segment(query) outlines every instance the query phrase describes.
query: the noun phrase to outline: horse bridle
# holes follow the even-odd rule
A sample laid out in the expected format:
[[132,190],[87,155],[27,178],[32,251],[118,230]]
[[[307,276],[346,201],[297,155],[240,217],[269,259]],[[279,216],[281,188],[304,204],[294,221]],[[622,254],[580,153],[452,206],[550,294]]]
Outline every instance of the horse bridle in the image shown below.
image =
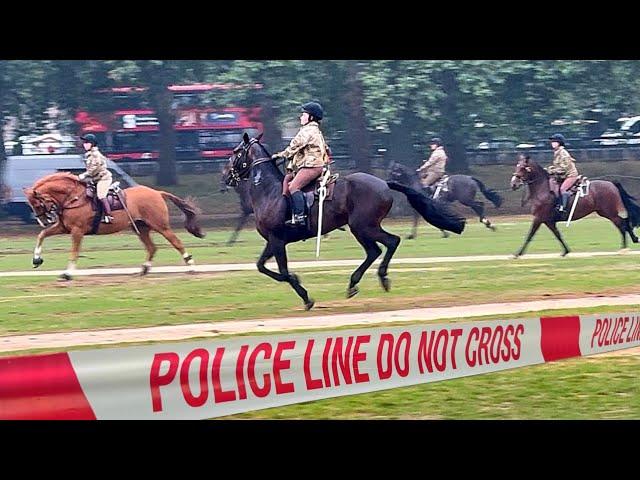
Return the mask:
[[[65,204],[60,207],[57,202],[52,199],[51,202],[51,207],[47,207],[46,199],[41,194],[34,190],[34,196],[39,202],[38,207],[45,211],[41,214],[37,214],[36,209],[32,208],[34,212],[36,219],[41,226],[44,227],[54,224],[58,221],[63,210],[80,207],[82,204],[71,206]],[[78,200],[78,197],[74,197],[69,203],[72,203]]]
[[[242,180],[246,180],[252,168],[265,162],[273,160],[269,157],[261,157],[251,162],[248,159],[248,153],[252,145],[260,142],[255,138],[250,140],[247,144],[242,146],[242,153],[236,157],[230,170],[228,176],[229,176],[230,184],[237,185]],[[243,161],[239,168],[238,166],[241,161]]]
[[[523,184],[528,185],[532,184],[536,181],[538,177],[537,176],[529,180],[524,180],[522,175],[518,174],[515,171],[512,176],[518,178]],[[525,169],[529,169],[526,171],[532,171],[532,169],[530,166],[526,166]]]
[[[32,206],[35,217],[39,224],[43,227],[56,223],[58,219],[58,207],[57,203],[52,200],[51,203],[51,207],[48,207],[46,200],[43,196],[36,191],[34,191],[34,197],[39,203],[36,207]],[[38,214],[36,208],[43,210],[43,213]]]

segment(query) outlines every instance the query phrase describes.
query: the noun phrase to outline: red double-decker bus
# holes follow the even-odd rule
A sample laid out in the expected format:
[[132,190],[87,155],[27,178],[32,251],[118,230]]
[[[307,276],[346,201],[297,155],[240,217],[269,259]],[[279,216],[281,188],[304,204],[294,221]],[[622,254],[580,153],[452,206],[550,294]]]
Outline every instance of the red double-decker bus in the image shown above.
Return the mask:
[[[233,88],[262,88],[260,84],[239,86],[226,84],[196,84],[194,85],[173,85],[168,88],[173,94],[173,109],[175,117],[176,147],[176,160],[181,161],[203,161],[228,158],[233,148],[239,143],[244,132],[254,136],[263,129],[259,107],[247,108],[236,107],[216,108],[207,107],[202,97],[205,92]],[[159,126],[155,112],[146,106],[141,94],[146,89],[138,87],[118,87],[100,93],[111,95],[109,104],[113,106],[106,111],[98,112],[78,111],[75,118],[81,134],[93,133],[97,136],[103,151],[113,160],[130,162],[154,160],[158,158],[158,138]]]

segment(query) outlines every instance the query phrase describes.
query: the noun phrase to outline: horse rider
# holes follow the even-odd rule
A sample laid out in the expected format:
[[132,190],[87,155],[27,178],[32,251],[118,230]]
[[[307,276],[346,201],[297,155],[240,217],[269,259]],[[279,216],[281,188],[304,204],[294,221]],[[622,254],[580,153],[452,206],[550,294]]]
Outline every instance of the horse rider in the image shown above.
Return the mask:
[[272,155],[273,159],[280,157],[291,159],[286,168],[287,172],[283,182],[283,195],[290,195],[292,202],[292,219],[284,222],[288,225],[295,226],[306,224],[305,205],[305,198],[302,189],[322,175],[324,167],[328,165],[329,159],[327,148],[323,135],[320,129],[320,122],[323,118],[324,114],[322,106],[317,102],[309,102],[302,105],[300,118],[301,128],[294,138],[290,142],[289,146],[282,151]]
[[554,194],[559,191],[560,195],[556,197],[558,211],[562,212],[567,210],[567,206],[570,195],[568,191],[575,183],[578,177],[578,171],[575,165],[575,160],[565,148],[565,137],[561,134],[554,134],[549,139],[554,152],[553,163],[545,169],[550,175],[550,187]]
[[423,188],[426,189],[432,190],[432,186],[444,176],[446,167],[446,163],[448,159],[441,139],[437,137],[431,139],[429,144],[432,152],[428,160],[425,161],[423,165],[416,170],[420,176],[420,180]]
[[107,168],[107,158],[99,151],[97,139],[94,134],[88,134],[80,137],[83,142],[83,146],[85,151],[85,157],[86,171],[77,176],[79,181],[84,181],[88,178],[92,180],[96,185],[96,191],[97,197],[102,203],[104,210],[104,216],[102,220],[103,223],[112,223],[111,208],[107,199],[108,190],[112,182],[112,174]]

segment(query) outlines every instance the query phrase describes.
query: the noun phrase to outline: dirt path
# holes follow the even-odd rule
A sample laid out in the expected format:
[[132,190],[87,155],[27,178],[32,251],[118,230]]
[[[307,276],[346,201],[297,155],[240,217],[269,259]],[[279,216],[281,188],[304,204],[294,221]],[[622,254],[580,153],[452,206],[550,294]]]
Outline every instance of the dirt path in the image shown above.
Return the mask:
[[[500,303],[400,310],[379,312],[279,318],[273,318],[168,326],[37,334],[9,336],[0,336],[0,351],[9,352],[31,349],[62,348],[77,346],[113,344],[132,342],[161,341],[173,341],[204,337],[215,337],[223,334],[258,333],[307,329],[318,329],[375,324],[383,322],[392,322],[440,320],[503,314],[522,313],[535,318],[535,312],[544,310],[615,305],[640,305],[640,293],[616,296],[599,296],[579,298],[542,300],[524,302]],[[626,354],[640,354],[640,348],[625,350]]]

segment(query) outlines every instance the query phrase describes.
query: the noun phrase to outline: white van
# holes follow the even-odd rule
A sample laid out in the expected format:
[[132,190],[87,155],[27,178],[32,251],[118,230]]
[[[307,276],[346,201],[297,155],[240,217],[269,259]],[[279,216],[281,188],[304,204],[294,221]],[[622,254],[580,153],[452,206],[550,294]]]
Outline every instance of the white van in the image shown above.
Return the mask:
[[[83,156],[78,154],[60,155],[30,155],[8,156],[7,161],[0,184],[6,192],[3,201],[5,210],[11,215],[19,216],[26,223],[30,223],[34,220],[32,213],[22,189],[32,186],[38,179],[50,174],[58,172],[67,172],[78,174],[86,170]],[[115,163],[109,159],[107,167],[111,171],[114,181],[120,181],[121,187],[126,188],[137,185],[136,181],[132,178]]]

